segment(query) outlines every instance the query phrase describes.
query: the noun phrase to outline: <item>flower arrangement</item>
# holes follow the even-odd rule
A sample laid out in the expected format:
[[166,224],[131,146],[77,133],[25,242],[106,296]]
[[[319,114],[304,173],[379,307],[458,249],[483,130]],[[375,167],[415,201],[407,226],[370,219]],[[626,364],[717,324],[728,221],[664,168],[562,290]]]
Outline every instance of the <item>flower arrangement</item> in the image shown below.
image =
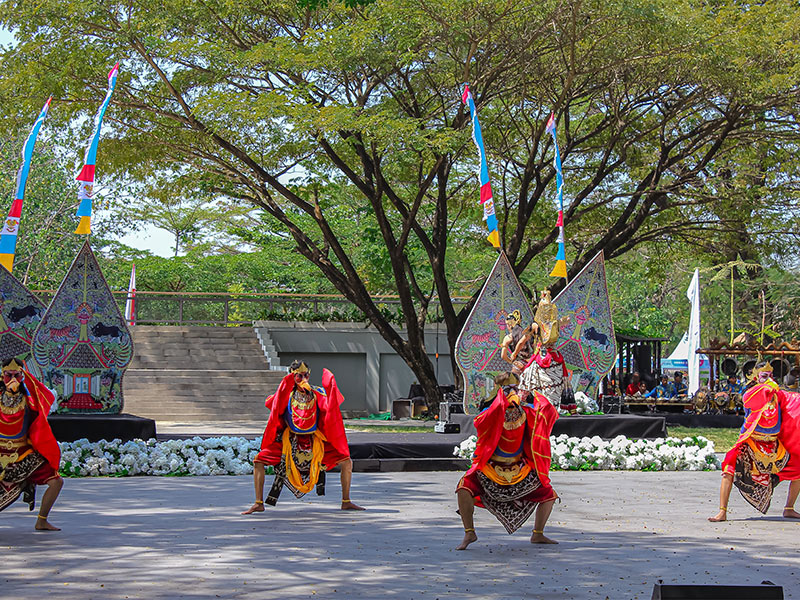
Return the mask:
[[[682,439],[673,437],[635,440],[620,436],[610,440],[604,440],[598,436],[578,438],[563,434],[551,438],[552,470],[632,470],[655,471],[683,471],[716,470],[720,468],[720,463],[715,453],[713,442],[701,436],[687,437]],[[471,460],[477,443],[477,436],[472,436],[454,448],[454,455]]]
[[[64,476],[76,476],[189,475],[238,475],[253,473],[253,460],[260,448],[260,440],[249,440],[244,437],[225,437],[207,438],[194,437],[190,439],[159,441],[152,439],[146,441],[136,440],[126,442],[116,439],[109,441],[90,442],[86,439],[60,443],[62,454],[60,473]],[[268,472],[272,473],[272,467],[268,467]]]

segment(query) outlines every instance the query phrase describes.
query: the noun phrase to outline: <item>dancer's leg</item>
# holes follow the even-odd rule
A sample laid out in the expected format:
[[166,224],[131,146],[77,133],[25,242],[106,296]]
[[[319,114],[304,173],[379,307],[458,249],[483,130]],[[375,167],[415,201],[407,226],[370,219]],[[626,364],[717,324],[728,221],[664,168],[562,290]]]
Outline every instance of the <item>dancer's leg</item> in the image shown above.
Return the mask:
[[728,503],[733,483],[733,476],[725,472],[722,477],[719,496],[720,508],[719,512],[715,516],[707,518],[709,521],[716,522],[721,522],[727,520]]
[[472,543],[478,540],[475,530],[473,517],[475,502],[473,497],[469,490],[462,488],[457,490],[457,495],[458,507],[465,533],[463,540],[456,550],[464,550]]
[[256,499],[253,505],[247,510],[241,513],[244,515],[251,514],[255,512],[262,512],[265,510],[263,498],[263,494],[265,478],[265,467],[263,463],[255,462],[254,465],[254,479],[255,495]]
[[63,486],[63,480],[60,476],[47,481],[47,488],[42,498],[39,512],[35,526],[35,530],[44,530],[59,531],[60,529],[50,524],[47,518],[51,509],[57,498]]
[[800,493],[800,480],[790,481],[786,504],[783,511],[783,515],[785,518],[800,519],[800,513],[794,510],[794,505]]
[[534,527],[531,538],[531,543],[548,544],[557,544],[558,542],[549,538],[544,535],[544,529],[553,507],[555,499],[549,501],[540,503],[537,507],[534,520]]
[[339,463],[340,471],[340,476],[342,491],[342,497],[341,510],[365,510],[364,508],[354,503],[350,500],[350,492],[353,468],[353,464],[352,459],[349,458]]

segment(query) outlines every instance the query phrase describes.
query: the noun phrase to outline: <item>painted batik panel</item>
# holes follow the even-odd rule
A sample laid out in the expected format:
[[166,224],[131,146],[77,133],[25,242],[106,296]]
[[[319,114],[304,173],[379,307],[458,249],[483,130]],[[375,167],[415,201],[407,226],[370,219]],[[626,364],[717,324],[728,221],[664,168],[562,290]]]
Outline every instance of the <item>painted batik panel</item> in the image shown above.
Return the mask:
[[24,286],[20,281],[4,268],[0,266],[0,361],[4,361],[13,357],[25,362],[28,369],[36,376],[40,374],[35,361],[30,360],[32,339],[35,331],[40,322],[45,311],[45,305]]
[[481,402],[489,397],[494,389],[493,377],[502,372],[511,371],[511,365],[501,358],[501,343],[506,334],[506,317],[515,310],[520,311],[522,327],[528,327],[533,319],[533,314],[519,282],[505,254],[501,252],[481,291],[475,304],[467,319],[456,343],[455,356],[465,384],[464,409],[469,414],[476,413]]
[[599,383],[613,368],[616,357],[616,343],[606,279],[603,253],[599,252],[564,289],[554,300],[560,317],[570,315],[569,324],[561,327],[556,347],[563,355],[568,368],[572,372],[572,386],[575,391],[580,391],[596,399]]
[[35,332],[33,340],[33,357],[41,369],[45,384],[50,388],[63,390],[58,409],[58,413],[120,413],[123,407],[122,381],[124,370],[133,358],[133,347],[130,333],[91,249],[87,241],[78,253]]

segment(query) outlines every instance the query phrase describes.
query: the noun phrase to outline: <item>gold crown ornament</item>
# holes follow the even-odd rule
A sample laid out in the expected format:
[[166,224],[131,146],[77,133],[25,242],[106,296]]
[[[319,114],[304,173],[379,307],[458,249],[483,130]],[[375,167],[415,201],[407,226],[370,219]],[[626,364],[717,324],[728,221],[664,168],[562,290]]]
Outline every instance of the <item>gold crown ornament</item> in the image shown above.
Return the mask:
[[773,369],[770,363],[766,362],[763,366],[753,369],[750,374],[749,380],[753,381],[757,381],[761,373],[770,373],[770,377],[773,372]]
[[2,367],[2,372],[13,371],[24,371],[24,365],[18,362],[16,358],[12,358],[10,362],[6,365]]
[[305,362],[301,361],[298,367],[292,370],[291,373],[296,374],[310,373],[310,370],[308,366]]

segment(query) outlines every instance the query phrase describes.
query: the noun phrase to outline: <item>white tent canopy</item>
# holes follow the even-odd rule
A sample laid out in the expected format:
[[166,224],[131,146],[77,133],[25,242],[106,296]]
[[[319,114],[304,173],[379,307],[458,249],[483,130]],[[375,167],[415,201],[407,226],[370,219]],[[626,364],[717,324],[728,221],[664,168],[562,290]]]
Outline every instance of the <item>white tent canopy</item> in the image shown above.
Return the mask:
[[[681,340],[677,346],[669,356],[661,361],[662,371],[681,371],[686,375],[688,371],[689,339],[688,332],[685,332]],[[700,354],[700,373],[701,377],[709,377],[710,361],[706,355]]]

